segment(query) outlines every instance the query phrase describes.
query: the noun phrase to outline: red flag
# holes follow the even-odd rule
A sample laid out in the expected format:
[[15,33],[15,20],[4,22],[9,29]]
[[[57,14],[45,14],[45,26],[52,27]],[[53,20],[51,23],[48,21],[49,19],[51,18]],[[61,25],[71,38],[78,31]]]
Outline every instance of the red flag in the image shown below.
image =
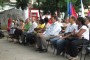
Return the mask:
[[74,7],[71,2],[68,4],[68,12],[69,16],[74,16],[76,19],[78,17]]
[[90,16],[90,11],[89,9],[88,16]]
[[74,8],[74,6],[72,6],[72,17],[73,15],[76,19],[77,18],[77,14]]

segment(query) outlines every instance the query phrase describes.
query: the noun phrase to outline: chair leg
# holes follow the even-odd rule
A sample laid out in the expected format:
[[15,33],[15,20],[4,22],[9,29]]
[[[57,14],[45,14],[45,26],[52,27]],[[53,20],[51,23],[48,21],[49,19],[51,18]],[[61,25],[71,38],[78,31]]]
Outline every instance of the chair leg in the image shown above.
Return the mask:
[[82,50],[81,53],[80,60],[82,59]]
[[53,49],[54,49],[53,54],[54,54],[56,50],[55,50],[54,46]]
[[86,59],[87,53],[86,53],[84,57],[84,60]]
[[48,51],[49,41],[47,41],[47,46],[46,48]]
[[7,39],[8,41],[8,36]]

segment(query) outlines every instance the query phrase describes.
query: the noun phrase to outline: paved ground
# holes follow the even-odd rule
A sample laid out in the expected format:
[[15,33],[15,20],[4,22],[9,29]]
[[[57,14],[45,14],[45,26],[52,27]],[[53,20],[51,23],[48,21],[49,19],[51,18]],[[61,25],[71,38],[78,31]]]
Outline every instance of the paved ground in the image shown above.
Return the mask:
[[[12,42],[7,41],[6,38],[2,38],[4,39],[0,39],[0,60],[67,60],[65,57],[61,56],[57,56],[52,53],[53,52],[49,50],[47,53],[42,53],[36,52],[34,48],[29,46],[25,46],[17,44],[15,44]],[[90,57],[89,55],[88,59],[85,60],[90,60],[89,57]]]

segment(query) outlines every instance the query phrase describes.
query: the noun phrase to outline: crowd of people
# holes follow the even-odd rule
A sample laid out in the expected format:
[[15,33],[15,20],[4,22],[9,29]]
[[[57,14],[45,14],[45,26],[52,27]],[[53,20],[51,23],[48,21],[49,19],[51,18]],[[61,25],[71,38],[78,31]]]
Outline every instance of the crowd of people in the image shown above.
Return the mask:
[[60,55],[67,47],[67,52],[69,56],[68,59],[70,60],[74,60],[78,58],[78,46],[84,43],[85,43],[89,42],[89,38],[90,22],[90,17],[88,17],[88,16],[84,18],[82,17],[78,17],[77,19],[73,16],[68,17],[70,18],[65,19],[63,23],[62,24],[62,20],[61,20],[56,16],[52,16],[49,20],[46,16],[45,18],[40,20],[36,20],[35,16],[34,18],[33,16],[32,19],[27,18],[25,21],[25,23],[22,19],[18,20],[20,21],[14,20],[11,19],[11,23],[9,24],[8,31],[9,35],[12,37],[12,41],[15,43],[19,43],[25,45],[34,45],[36,49],[34,50],[42,52],[46,52],[48,51],[47,48],[47,40],[49,40],[56,50],[57,50],[56,55]]

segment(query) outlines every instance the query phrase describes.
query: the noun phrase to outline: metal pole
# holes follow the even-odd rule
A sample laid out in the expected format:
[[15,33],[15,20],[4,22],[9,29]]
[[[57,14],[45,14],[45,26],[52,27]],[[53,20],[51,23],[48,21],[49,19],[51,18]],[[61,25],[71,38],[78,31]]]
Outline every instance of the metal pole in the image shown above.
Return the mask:
[[39,9],[38,7],[39,10],[40,20],[43,19],[41,17],[40,10],[40,6],[39,8],[40,4],[40,2],[41,1],[37,0],[38,4]]

